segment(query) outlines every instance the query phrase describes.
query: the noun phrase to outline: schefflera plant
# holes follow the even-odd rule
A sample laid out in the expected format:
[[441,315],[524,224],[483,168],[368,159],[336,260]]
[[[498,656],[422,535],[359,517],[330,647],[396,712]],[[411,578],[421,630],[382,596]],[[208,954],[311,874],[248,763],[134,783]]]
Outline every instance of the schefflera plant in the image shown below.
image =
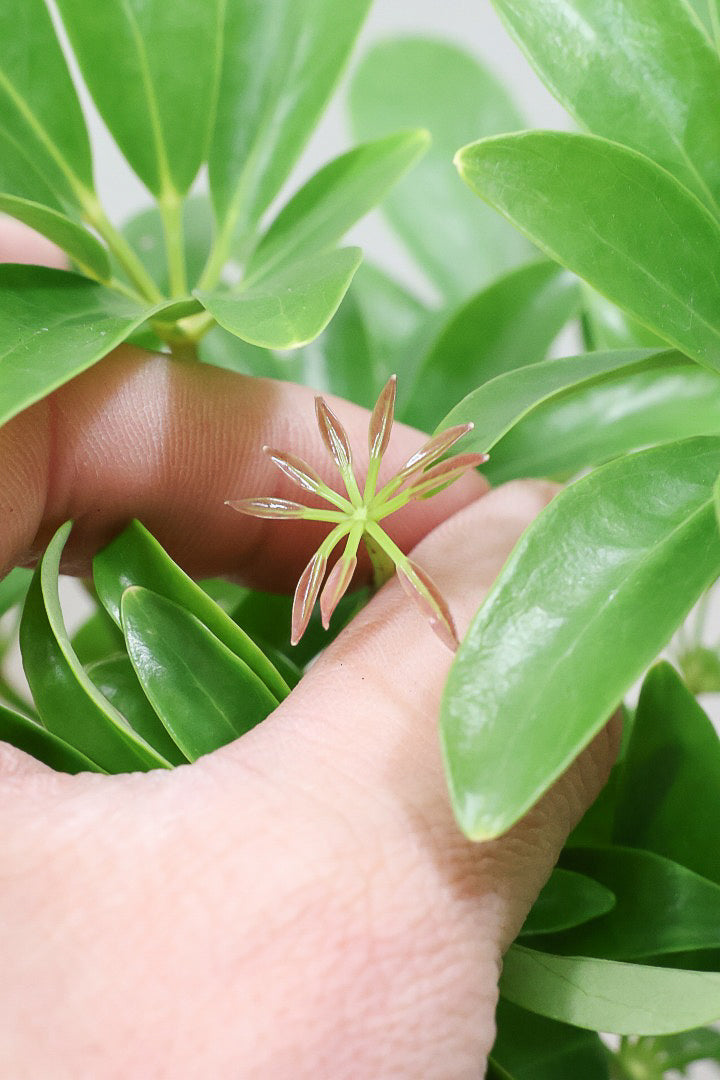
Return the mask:
[[[324,109],[370,6],[370,0],[276,0],[260,4],[246,0],[112,0],[92,6],[81,0],[60,0],[52,9],[42,0],[7,0],[0,15],[0,210],[35,228],[65,251],[74,271],[11,265],[0,266],[0,424],[104,357],[113,348],[129,338],[187,358],[196,358],[198,342],[217,324],[250,345],[290,350],[315,338],[331,319],[360,262],[358,248],[336,248],[344,232],[374,205],[428,145],[425,131],[408,131],[359,145],[318,171],[266,225],[265,220]],[[163,259],[147,263],[126,234],[112,223],[95,190],[91,149],[81,107],[54,24],[55,8],[87,89],[127,162],[155,201],[164,246]],[[207,167],[213,219],[211,244],[198,261],[196,204],[186,198],[203,166]]]

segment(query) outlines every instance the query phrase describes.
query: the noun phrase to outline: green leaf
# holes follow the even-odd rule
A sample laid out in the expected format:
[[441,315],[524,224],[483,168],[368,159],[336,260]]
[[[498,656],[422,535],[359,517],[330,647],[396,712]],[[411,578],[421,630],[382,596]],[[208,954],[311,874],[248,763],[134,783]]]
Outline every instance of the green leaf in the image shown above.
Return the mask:
[[589,286],[582,285],[583,305],[582,317],[584,335],[589,351],[597,349],[612,349],[634,347],[658,347],[663,344],[662,339],[628,316]]
[[293,197],[279,213],[250,256],[245,271],[246,283],[254,284],[300,261],[332,248],[357,221],[376,205],[396,182],[427,150],[430,136],[424,131],[410,131],[397,134],[356,147],[321,168]]
[[213,119],[222,43],[223,0],[172,0],[107,0],[103,3],[88,5],[86,0],[57,0],[58,8],[85,81],[99,111],[131,167],[155,195],[184,194],[189,189],[206,155]]
[[129,657],[116,655],[99,661],[87,667],[87,673],[93,683],[104,696],[124,716],[135,732],[147,742],[171,764],[176,766],[187,763],[188,759],[171,736],[150,703],[141,686]]
[[228,5],[224,31],[224,53],[216,122],[210,154],[210,184],[217,217],[231,231],[253,225],[277,194],[308,139],[338,79],[369,8],[371,0],[345,0],[340,6],[333,0],[236,0]]
[[20,640],[24,669],[39,712],[47,728],[77,749],[106,771],[116,772],[168,767],[168,762],[133,732],[124,719],[91,682],[74,653],[65,628],[58,595],[58,578],[60,558],[71,527],[69,521],[57,531],[36,570],[26,600],[20,630]]
[[124,651],[124,638],[121,632],[104,608],[98,607],[80,627],[72,637],[72,647],[80,663],[86,667],[91,664]]
[[[156,206],[142,211],[127,221],[122,228],[123,233],[164,295],[170,295],[170,281],[167,258],[167,251],[161,212]],[[205,195],[187,198],[182,207],[184,238],[184,251],[188,281],[192,287],[197,283],[210,251],[213,241],[214,219],[210,201]]]
[[698,200],[660,167],[638,153],[596,137],[562,133],[538,132],[489,139],[462,149],[455,158],[461,174],[473,190],[487,200],[552,257],[570,269],[665,340],[706,366],[720,368],[720,283],[713,271],[720,248],[720,225]]
[[652,669],[646,677],[639,700],[633,732],[620,778],[614,835],[615,843],[648,849],[675,861],[720,885],[720,846],[717,842],[716,828],[720,787],[720,740],[711,722],[669,664],[661,663]]
[[68,254],[74,261],[82,272],[101,281],[108,281],[111,275],[110,263],[107,251],[91,233],[58,211],[30,200],[6,194],[0,194],[0,212],[7,214],[26,224],[49,239]]
[[87,771],[104,772],[101,768],[74,747],[49,731],[36,721],[0,704],[0,739],[27,753],[57,771],[74,774]]
[[457,301],[474,293],[503,272],[527,260],[531,249],[494,214],[472,202],[447,166],[458,147],[480,136],[515,130],[525,125],[502,85],[468,53],[449,43],[420,38],[402,38],[376,44],[362,60],[352,80],[349,103],[355,136],[364,139],[382,136],[401,128],[422,127],[430,130],[433,146],[420,164],[392,191],[383,208],[392,225],[436,287],[447,297]]
[[598,1035],[551,1020],[520,1008],[501,998],[498,1004],[496,1015],[497,1035],[491,1054],[491,1062],[510,1080],[609,1080],[607,1055]]
[[213,600],[174,563],[153,536],[137,521],[133,521],[127,528],[96,556],[93,562],[94,583],[100,600],[117,625],[121,626],[120,604],[123,591],[130,586],[143,586],[174,602],[200,620],[221,642],[244,662],[269,689],[277,700],[282,700],[288,694],[288,687],[270,662],[259,648]]
[[667,1034],[688,1029],[720,1019],[720,974],[645,966],[591,958],[553,956],[514,944],[505,956],[499,991],[510,1002],[541,1015],[595,1031],[622,1034]]
[[167,599],[139,586],[133,586],[122,594],[121,615],[129,655],[145,693],[173,739],[191,762],[216,749],[250,730],[276,707],[276,699],[248,666],[208,630],[195,616]]
[[707,1060],[720,1061],[720,1031],[707,1028],[698,1029],[667,1036],[663,1036],[648,1040],[646,1044],[664,1070],[683,1070],[694,1061]]
[[562,858],[563,867],[591,877],[611,891],[617,900],[613,909],[588,923],[545,938],[535,946],[552,953],[567,955],[588,955],[606,959],[638,960],[666,954],[720,947],[720,886],[670,860],[648,851],[614,846],[565,849]]
[[10,571],[0,582],[0,618],[23,600],[32,579],[32,571],[19,567]]
[[525,935],[552,934],[593,920],[611,910],[616,902],[613,892],[587,874],[575,872],[569,869],[556,867],[540,893],[525,921],[520,934]]
[[717,111],[713,106],[720,80],[720,58],[686,4],[673,0],[568,0],[562,4],[549,0],[535,0],[530,8],[523,0],[494,0],[495,6],[555,97],[588,129],[646,154],[673,174],[718,214],[720,191],[720,162],[716,150],[720,134]]
[[661,367],[677,358],[675,354],[665,351],[635,349],[592,353],[538,362],[497,376],[470,393],[445,416],[436,429],[441,430],[449,426],[473,422],[475,428],[465,436],[462,444],[463,452],[474,450],[486,452],[516,424],[522,421],[534,409],[563,391],[592,382],[606,375],[640,367]]
[[552,263],[534,263],[513,271],[473,297],[452,316],[427,354],[419,371],[405,419],[424,430],[436,428],[439,416],[451,410],[455,404],[478,386],[508,371],[544,360],[550,346],[562,328],[579,310],[580,296],[578,282]]
[[442,704],[442,737],[453,802],[460,825],[471,838],[483,839],[503,833],[533,805],[604,724],[627,690],[662,648],[698,598],[720,571],[720,550],[710,488],[720,468],[720,439],[706,438],[669,444],[611,462],[563,491],[526,530],[473,621],[451,669]]
[[361,260],[359,248],[346,248],[311,257],[267,279],[261,284],[244,291],[197,293],[201,303],[225,329],[254,345],[277,349],[296,348],[313,340],[326,326],[337,309]]
[[[3,177],[9,173],[15,180],[8,190],[16,195],[44,202],[46,188],[50,188],[62,206],[77,210],[92,194],[93,182],[90,146],[80,105],[45,4],[42,0],[4,0],[0,10],[0,157],[8,160],[2,167]],[[27,171],[27,184],[20,182],[23,171]]]
[[600,464],[623,453],[677,439],[720,433],[720,382],[715,374],[675,354],[655,365],[651,363],[618,371],[594,382],[573,387],[539,405],[500,440],[483,470],[492,483],[501,483],[518,477],[572,475],[589,466]]

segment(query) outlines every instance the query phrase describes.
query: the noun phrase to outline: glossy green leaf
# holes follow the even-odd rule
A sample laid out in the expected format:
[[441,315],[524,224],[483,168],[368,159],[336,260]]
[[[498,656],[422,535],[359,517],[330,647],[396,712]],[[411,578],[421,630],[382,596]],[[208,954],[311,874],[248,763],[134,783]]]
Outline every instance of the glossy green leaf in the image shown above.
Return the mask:
[[60,558],[72,524],[68,522],[57,531],[36,570],[26,600],[20,630],[20,640],[24,669],[39,712],[47,728],[76,748],[104,770],[111,772],[142,770],[168,766],[167,761],[132,731],[125,720],[89,679],[74,653],[65,628],[58,595],[58,578]]
[[248,284],[258,282],[299,261],[332,248],[356,222],[377,204],[396,182],[427,150],[429,139],[427,132],[421,130],[400,133],[355,147],[323,167],[297,192],[276,217],[249,258],[245,272]]
[[552,92],[575,117],[591,131],[645,153],[670,171],[716,213],[720,213],[720,162],[717,152],[720,124],[714,103],[720,78],[720,58],[687,5],[677,0],[568,0],[560,4],[551,0],[535,0],[530,6],[522,0],[493,0],[494,4]]
[[131,167],[155,195],[183,194],[189,189],[206,154],[212,124],[222,44],[224,2],[220,0],[171,0],[107,0],[103,3],[87,5],[86,0],[57,0],[57,5],[85,81],[104,120]]
[[590,1030],[621,1034],[664,1034],[685,1030],[720,1019],[720,974],[652,967],[591,958],[556,956],[514,945],[505,956],[499,991],[509,1001],[533,1012]]
[[497,1035],[491,1054],[491,1062],[510,1080],[609,1080],[607,1055],[597,1034],[566,1025],[520,1008],[501,998],[498,1004],[496,1015]]
[[101,768],[74,747],[48,730],[38,722],[12,709],[0,704],[0,740],[10,744],[30,755],[57,771],[74,774],[87,771],[104,772]]
[[532,806],[604,724],[624,694],[662,648],[698,598],[720,571],[720,546],[712,503],[712,484],[720,469],[720,439],[692,439],[645,451],[609,463],[562,492],[525,531],[473,621],[451,669],[442,704],[442,738],[452,797],[459,823],[471,838],[484,839],[504,832]]
[[203,579],[197,582],[201,589],[228,614],[232,612],[245,596],[248,590],[244,587],[221,577]]
[[233,0],[227,7],[224,34],[224,53],[216,122],[210,155],[210,185],[218,219],[229,222],[230,229],[254,224],[278,192],[307,141],[335,85],[370,6],[370,0],[311,0]]
[[143,586],[174,602],[200,620],[223,644],[240,658],[270,690],[278,701],[287,696],[288,688],[273,666],[251,639],[167,554],[162,547],[138,521],[134,521],[94,558],[93,577],[98,596],[106,609],[117,625],[121,625],[120,604],[123,591],[130,586]]
[[[2,166],[3,178],[9,170],[17,181],[8,189],[13,194],[44,202],[44,187],[50,187],[62,205],[77,209],[92,193],[93,183],[91,153],[82,111],[45,3],[41,0],[5,0],[0,8],[0,155],[11,163]],[[19,181],[25,168],[27,172],[27,187]]]
[[635,723],[620,781],[614,836],[615,843],[648,849],[675,861],[720,885],[720,846],[717,841],[718,808],[720,797],[720,740],[710,720],[669,664],[663,662],[651,670],[644,683],[637,709]]
[[80,663],[85,667],[111,656],[124,652],[124,638],[121,631],[103,607],[98,607],[79,628],[72,637],[72,647]]
[[97,688],[125,718],[134,730],[138,734],[171,764],[176,766],[187,763],[188,759],[171,736],[148,700],[139,682],[131,661],[127,655],[115,656],[98,661],[87,668],[87,674]]
[[[122,232],[136,252],[164,295],[170,295],[170,285],[165,238],[161,214],[157,206],[142,211],[123,224]],[[209,254],[213,242],[214,219],[210,200],[205,196],[195,196],[187,199],[183,204],[184,251],[187,277],[191,287],[196,284]]]
[[463,452],[474,450],[486,452],[515,425],[523,420],[534,409],[563,391],[588,383],[613,373],[644,367],[662,367],[676,359],[676,354],[666,351],[634,349],[592,353],[543,361],[499,375],[470,393],[446,415],[437,427],[438,431],[450,426],[472,422],[475,428],[464,437],[462,445]]
[[106,250],[92,234],[60,212],[51,208],[29,200],[6,194],[0,194],[0,213],[5,213],[29,226],[46,237],[67,253],[74,261],[82,272],[103,281],[108,281],[111,275],[109,258]]
[[557,334],[580,309],[579,285],[573,277],[552,263],[534,263],[511,272],[474,296],[453,315],[425,357],[418,373],[413,395],[404,418],[424,430],[435,429],[439,417],[452,409],[454,405],[481,384],[511,370],[533,364],[544,359]]
[[32,571],[19,567],[10,571],[0,582],[0,618],[23,600],[32,579]]
[[429,153],[393,191],[383,205],[390,222],[435,285],[449,298],[460,299],[473,294],[503,272],[527,260],[531,249],[494,214],[472,202],[447,166],[458,147],[480,136],[515,130],[525,125],[502,85],[469,54],[450,43],[420,38],[402,38],[376,44],[362,60],[354,76],[350,92],[350,112],[356,136],[363,139],[378,137],[402,128],[423,127],[430,130],[433,142]]
[[274,349],[290,349],[309,343],[325,328],[337,309],[361,260],[360,249],[346,248],[312,257],[272,276],[259,285],[242,290],[198,294],[200,301],[224,328],[251,344]]
[[218,639],[193,615],[164,597],[138,586],[133,586],[122,594],[121,615],[129,655],[146,695],[176,744],[191,762],[249,731],[275,708],[277,701],[252,670]]
[[520,932],[521,936],[544,934],[553,934],[595,919],[611,910],[616,902],[613,892],[587,874],[564,868],[556,867],[537,898]]
[[551,256],[589,282],[596,289],[671,344],[706,366],[720,368],[720,282],[714,272],[720,241],[720,224],[696,198],[660,167],[642,155],[601,138],[554,132],[538,132],[488,139],[462,149],[455,159],[462,176],[473,190],[487,200]]
[[492,483],[501,483],[518,477],[572,475],[589,466],[600,464],[623,453],[677,439],[720,433],[720,381],[715,374],[675,354],[662,363],[642,365],[612,374],[593,383],[576,386],[544,402],[527,415],[500,440],[483,470]]

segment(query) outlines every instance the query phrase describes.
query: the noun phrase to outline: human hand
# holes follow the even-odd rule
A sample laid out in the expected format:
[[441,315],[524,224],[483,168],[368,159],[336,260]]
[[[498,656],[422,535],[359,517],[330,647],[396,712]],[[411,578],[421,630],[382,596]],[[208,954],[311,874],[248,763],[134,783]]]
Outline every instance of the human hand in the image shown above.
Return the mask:
[[[15,1078],[237,1077],[460,1080],[481,1077],[491,1041],[500,957],[520,927],[569,830],[601,787],[612,759],[613,737],[606,730],[524,821],[498,841],[478,846],[465,840],[452,820],[435,732],[439,698],[451,657],[392,580],[319,660],[292,695],[264,723],[230,747],[175,771],[112,777],[57,775],[8,746],[0,753],[0,952],[2,956],[0,1073]],[[261,587],[290,588],[318,540],[318,526],[302,522],[279,525],[239,518],[223,500],[261,493],[290,495],[259,450],[263,443],[292,447],[330,479],[333,472],[312,422],[312,395],[304,389],[190,367],[124,348],[0,430],[0,568],[32,560],[60,521],[76,519],[68,568],[82,572],[90,555],[130,517],[138,515],[190,572],[239,574]],[[433,500],[409,507],[395,518],[394,539],[407,550],[419,539],[418,561],[437,580],[462,632],[519,534],[552,494],[544,484],[514,484],[487,495],[475,476]],[[389,472],[417,446],[420,436],[398,425],[387,455]],[[356,445],[362,445],[368,417],[354,406],[336,405]]]

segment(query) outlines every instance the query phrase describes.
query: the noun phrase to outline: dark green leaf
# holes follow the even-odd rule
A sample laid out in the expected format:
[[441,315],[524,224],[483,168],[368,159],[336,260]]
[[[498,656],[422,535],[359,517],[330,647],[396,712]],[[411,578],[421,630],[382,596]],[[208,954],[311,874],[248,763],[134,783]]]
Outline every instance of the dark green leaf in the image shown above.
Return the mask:
[[458,147],[483,135],[515,130],[525,125],[502,85],[469,54],[449,43],[419,38],[405,38],[379,43],[364,57],[355,74],[350,91],[350,110],[356,136],[363,139],[381,136],[406,127],[428,127],[433,139],[431,149],[420,164],[393,191],[383,206],[391,223],[436,286],[448,297],[457,300],[473,294],[502,272],[526,260],[531,249],[495,215],[474,203],[456,181],[448,164]]
[[218,639],[193,615],[167,599],[139,586],[133,586],[123,593],[121,604],[122,621],[129,655],[145,693],[173,739],[191,762],[249,731],[276,707],[276,699],[248,666]]
[[75,774],[88,771],[104,772],[99,766],[83,755],[80,751],[49,731],[39,723],[5,706],[0,703],[0,739],[27,753],[57,771]]
[[627,690],[657,654],[720,569],[720,546],[712,503],[712,484],[720,468],[720,439],[707,438],[670,444],[611,462],[560,493],[524,533],[475,618],[451,668],[442,706],[442,736],[455,812],[462,827],[474,839],[485,839],[505,831],[535,803],[606,721]]
[[60,557],[71,527],[67,522],[55,535],[36,570],[26,600],[20,630],[20,642],[25,673],[38,709],[45,726],[108,772],[143,770],[168,766],[168,762],[132,731],[124,719],[91,682],[74,653],[64,625],[58,594],[58,578]]
[[496,1013],[497,1035],[491,1054],[491,1061],[511,1080],[609,1080],[607,1055],[597,1034],[566,1025],[520,1008],[501,998]]
[[552,934],[593,920],[611,910],[616,902],[613,892],[586,874],[563,868],[556,867],[540,893],[522,927],[521,935]]
[[533,1012],[590,1030],[621,1034],[667,1034],[692,1028],[720,1019],[720,974],[652,967],[591,958],[556,956],[514,945],[505,956],[500,984],[501,994],[509,1001]]
[[720,160],[716,151],[720,133],[717,110],[713,107],[720,81],[720,58],[686,5],[676,0],[569,0],[560,4],[551,0],[534,0],[531,6],[521,0],[493,0],[496,7],[554,95],[591,131],[643,152],[673,173],[716,213],[720,212]]
[[569,268],[661,337],[706,366],[720,368],[720,282],[714,272],[720,241],[720,225],[698,200],[665,171],[641,154],[600,138],[574,134],[539,132],[488,139],[461,150],[456,159],[461,175],[472,188],[535,241],[550,256]]
[[0,582],[0,618],[23,600],[32,579],[32,571],[21,568],[14,568]]
[[0,194],[0,212],[7,214],[24,223],[50,240],[67,253],[74,261],[82,272],[103,281],[108,281],[111,275],[109,258],[106,250],[92,234],[57,210],[30,200],[6,194]]
[[[165,238],[161,214],[158,208],[152,207],[140,212],[125,223],[122,230],[125,236],[138,255],[163,294],[170,294],[170,285]],[[196,196],[187,199],[183,205],[184,248],[187,276],[191,287],[195,285],[207,260],[213,242],[214,219],[210,200],[205,196]]]

